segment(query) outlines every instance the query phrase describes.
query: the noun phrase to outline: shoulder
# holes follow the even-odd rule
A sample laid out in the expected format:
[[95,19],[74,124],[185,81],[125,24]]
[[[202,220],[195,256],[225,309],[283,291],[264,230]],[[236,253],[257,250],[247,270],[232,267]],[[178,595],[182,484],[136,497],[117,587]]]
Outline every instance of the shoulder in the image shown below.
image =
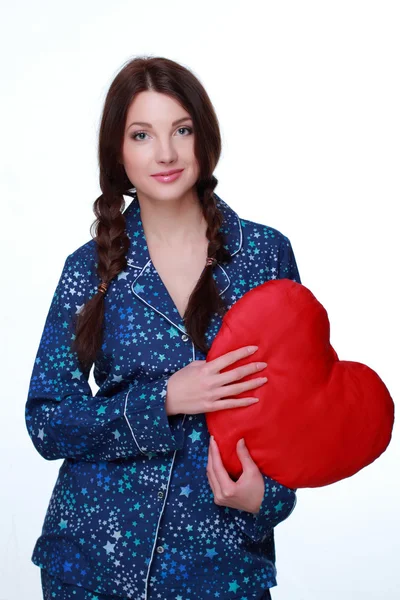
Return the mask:
[[72,252],[67,256],[67,260],[70,265],[77,265],[84,266],[90,269],[96,268],[98,263],[97,246],[95,241],[96,240],[92,239],[80,246]]
[[92,296],[97,291],[97,287],[101,280],[97,273],[98,260],[97,249],[97,244],[93,238],[74,250],[66,257],[59,283],[59,287],[62,288],[64,296],[71,296],[76,302],[80,300],[85,300]]
[[274,247],[278,249],[286,247],[290,245],[289,238],[282,232],[276,228],[266,224],[260,223],[239,217],[239,219],[242,231],[243,242],[243,246],[263,248],[269,248]]
[[244,219],[240,219],[243,233],[243,240],[241,249],[243,254],[256,271],[262,273],[265,268],[267,275],[266,280],[280,278],[287,278],[301,283],[299,272],[291,243],[288,237],[278,229],[268,225]]

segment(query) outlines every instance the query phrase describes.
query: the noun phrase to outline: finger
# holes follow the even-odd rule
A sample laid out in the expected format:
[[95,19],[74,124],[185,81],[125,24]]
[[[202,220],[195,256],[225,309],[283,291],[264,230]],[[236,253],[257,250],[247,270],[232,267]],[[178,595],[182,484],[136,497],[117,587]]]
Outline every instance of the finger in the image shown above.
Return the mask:
[[267,363],[263,362],[253,362],[241,366],[233,368],[217,375],[218,379],[218,385],[224,386],[229,383],[243,379],[244,377],[255,373],[259,373],[267,367]]
[[221,491],[220,487],[216,479],[215,473],[214,472],[212,455],[211,448],[211,440],[210,442],[208,452],[208,461],[209,471],[207,474],[209,479],[210,485],[213,491],[214,495],[214,497],[220,497]]
[[269,380],[265,377],[258,377],[246,381],[224,386],[215,390],[216,398],[223,398],[227,396],[231,397],[249,390],[254,389],[263,385]]
[[211,452],[213,464],[213,469],[217,481],[221,490],[227,492],[231,491],[234,484],[231,479],[223,464],[217,444],[214,438],[212,438],[211,443]]
[[209,484],[210,487],[212,491],[214,496],[215,496],[216,492],[215,491],[215,486],[212,478],[210,474],[209,470],[207,470],[207,476]]
[[236,448],[238,457],[242,465],[244,471],[250,468],[258,467],[252,458],[243,438],[237,442]]
[[207,362],[211,373],[218,373],[225,368],[231,364],[241,359],[249,356],[255,353],[259,346],[246,346],[235,350],[231,351],[217,358]]
[[214,412],[227,409],[245,407],[259,402],[259,398],[253,397],[245,397],[247,398],[236,399],[218,400],[212,403],[208,409],[207,407],[207,412]]

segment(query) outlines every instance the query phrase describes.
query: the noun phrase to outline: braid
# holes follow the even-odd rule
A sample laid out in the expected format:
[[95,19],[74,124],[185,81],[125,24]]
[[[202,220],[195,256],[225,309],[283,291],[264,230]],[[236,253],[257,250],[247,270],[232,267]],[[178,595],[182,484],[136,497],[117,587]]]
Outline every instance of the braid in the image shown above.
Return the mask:
[[79,359],[83,366],[88,369],[95,360],[102,342],[102,335],[104,316],[104,297],[110,281],[127,266],[126,254],[129,248],[130,241],[125,228],[125,217],[122,211],[125,206],[125,201],[122,195],[118,195],[111,191],[103,178],[103,194],[98,197],[94,203],[94,212],[97,218],[92,225],[96,232],[95,240],[97,244],[98,260],[97,272],[102,281],[98,287],[97,293],[87,302],[77,316],[76,337],[73,343],[73,349],[77,350]]
[[[126,224],[123,212],[125,205],[123,195],[112,191],[107,180],[103,178],[102,184],[103,194],[98,197],[94,204],[94,211],[97,219],[92,225],[96,230],[96,238],[98,257],[97,272],[101,280],[97,292],[84,306],[77,318],[76,336],[72,348],[77,350],[80,361],[85,368],[89,368],[94,361],[101,346],[104,315],[104,297],[110,281],[127,266],[126,256],[130,243],[126,230]],[[205,341],[205,335],[210,320],[214,313],[223,316],[227,308],[220,295],[213,276],[213,270],[216,264],[230,262],[231,255],[224,245],[225,239],[220,229],[223,222],[223,215],[217,207],[213,191],[218,181],[213,175],[208,185],[204,185],[198,190],[204,217],[207,223],[206,235],[209,241],[206,265],[189,299],[184,316],[186,330],[198,348],[206,355],[209,349]]]
[[97,291],[84,305],[77,317],[78,321],[73,345],[84,368],[92,366],[102,347],[102,335],[104,316],[104,299],[109,284],[126,266],[130,241],[125,229],[125,218],[123,214],[124,196],[133,184],[125,169],[124,144],[128,113],[134,99],[143,91],[153,91],[174,98],[190,115],[194,122],[195,142],[194,153],[199,165],[199,180],[196,184],[197,193],[207,223],[208,259],[204,269],[190,297],[185,314],[185,327],[193,342],[202,352],[207,352],[205,337],[209,322],[215,312],[222,314],[225,309],[213,276],[213,270],[218,264],[231,261],[231,256],[224,244],[224,235],[219,231],[224,218],[217,206],[213,191],[218,180],[212,175],[221,155],[221,138],[218,120],[214,108],[206,91],[200,81],[188,69],[176,62],[162,57],[137,57],[128,61],[112,81],[105,100],[99,129],[98,154],[101,195],[94,203],[94,211],[97,216],[95,237],[98,256],[97,272],[100,279]]
[[223,220],[223,216],[221,212],[217,207],[215,197],[212,191],[218,182],[215,177],[211,178],[216,181],[213,187],[205,190],[202,201],[203,214],[207,224],[206,236],[209,240],[208,253],[208,258],[215,258],[219,262],[224,262],[229,260],[230,254],[224,247],[225,238],[220,230]]
[[97,243],[97,250],[99,259],[97,272],[104,283],[108,284],[119,272],[125,268],[127,264],[125,254],[129,247],[129,239],[126,232],[125,217],[123,213],[125,206],[125,201],[122,195],[113,195],[107,198],[104,193],[94,202],[94,211],[97,219],[93,225],[97,228],[95,239]]
[[201,202],[204,217],[207,223],[206,235],[209,241],[207,264],[189,299],[184,316],[186,330],[199,349],[206,354],[209,349],[204,339],[208,325],[213,313],[223,316],[227,309],[226,305],[219,294],[213,275],[213,268],[217,262],[230,262],[232,256],[224,246],[225,239],[223,234],[220,230],[223,220],[223,215],[216,205],[216,201],[213,191],[219,181],[213,175],[208,184],[197,187]]

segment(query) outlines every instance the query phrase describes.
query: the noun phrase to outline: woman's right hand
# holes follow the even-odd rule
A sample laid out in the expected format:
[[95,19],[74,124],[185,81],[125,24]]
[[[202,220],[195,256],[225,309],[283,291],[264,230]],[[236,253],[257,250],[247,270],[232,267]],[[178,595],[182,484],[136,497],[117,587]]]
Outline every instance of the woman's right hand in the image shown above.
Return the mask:
[[230,370],[224,373],[219,373],[227,366],[254,353],[259,348],[255,346],[247,346],[227,353],[211,361],[201,360],[195,360],[176,372],[169,378],[167,386],[167,394],[165,403],[167,415],[181,414],[194,414],[210,412],[253,404],[259,400],[253,397],[236,399],[231,397],[246,391],[261,386],[267,381],[267,377],[251,379],[245,382],[232,384],[232,382],[239,380],[248,375],[263,370],[268,364],[264,362],[252,362]]

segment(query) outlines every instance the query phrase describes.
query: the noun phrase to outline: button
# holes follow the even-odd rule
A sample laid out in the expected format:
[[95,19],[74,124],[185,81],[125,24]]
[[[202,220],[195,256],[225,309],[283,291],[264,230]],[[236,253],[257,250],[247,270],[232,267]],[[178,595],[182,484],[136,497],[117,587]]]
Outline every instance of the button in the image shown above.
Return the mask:
[[162,546],[158,546],[157,548],[157,552],[159,553],[163,553],[164,552],[164,548]]
[[181,337],[181,339],[184,341],[186,341],[190,338],[185,334],[184,333]]
[[158,498],[163,498],[164,496],[164,495],[163,491],[159,491],[158,494]]

